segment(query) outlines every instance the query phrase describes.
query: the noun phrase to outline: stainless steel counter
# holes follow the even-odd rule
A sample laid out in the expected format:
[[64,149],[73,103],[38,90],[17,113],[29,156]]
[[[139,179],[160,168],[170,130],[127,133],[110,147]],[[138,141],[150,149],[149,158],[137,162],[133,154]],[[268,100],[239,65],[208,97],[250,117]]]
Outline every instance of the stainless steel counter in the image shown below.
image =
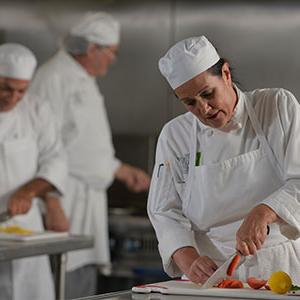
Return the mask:
[[88,248],[93,246],[93,241],[92,237],[86,236],[77,236],[75,235],[66,237],[49,239],[50,240],[28,241],[24,242],[8,241],[0,240],[0,261],[8,260],[27,257],[40,255],[44,254],[53,255],[51,254],[67,253],[65,252],[81,249]]
[[26,257],[42,255],[50,255],[55,266],[55,279],[56,299],[60,300],[64,300],[65,290],[65,272],[66,256],[68,251],[72,251],[87,248],[93,247],[93,238],[89,236],[74,235],[66,237],[40,240],[38,241],[28,241],[24,242],[16,241],[10,241],[0,240],[0,261],[12,260]]
[[172,295],[163,295],[158,293],[142,294],[137,293],[133,293],[130,291],[120,291],[122,292],[111,293],[95,296],[90,297],[80,298],[80,300],[98,300],[102,299],[113,300],[197,300],[210,300],[214,299],[219,300],[246,300],[243,298],[230,298],[226,297],[226,298],[221,297],[215,298],[217,297],[196,296]]

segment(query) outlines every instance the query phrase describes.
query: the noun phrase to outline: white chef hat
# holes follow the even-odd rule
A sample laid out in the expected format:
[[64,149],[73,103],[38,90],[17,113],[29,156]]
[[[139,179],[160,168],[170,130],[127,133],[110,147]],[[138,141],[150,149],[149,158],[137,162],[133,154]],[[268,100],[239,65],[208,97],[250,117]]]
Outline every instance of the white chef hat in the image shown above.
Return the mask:
[[36,59],[33,53],[27,48],[22,45],[15,43],[8,43],[0,45],[0,76],[5,77],[17,79],[27,80],[31,80],[36,67],[37,63]]
[[159,60],[159,68],[161,73],[167,80],[172,88],[175,89],[184,83],[210,68],[219,61],[220,58],[215,48],[208,40],[205,36],[201,36],[197,37],[192,37],[178,42],[168,50],[166,54]]
[[116,20],[110,15],[106,13],[102,12],[98,12],[96,13],[87,13],[76,25],[71,28],[70,33],[72,35],[86,38],[90,42],[92,42],[101,45],[108,46],[118,44],[120,39],[120,26],[117,20]]

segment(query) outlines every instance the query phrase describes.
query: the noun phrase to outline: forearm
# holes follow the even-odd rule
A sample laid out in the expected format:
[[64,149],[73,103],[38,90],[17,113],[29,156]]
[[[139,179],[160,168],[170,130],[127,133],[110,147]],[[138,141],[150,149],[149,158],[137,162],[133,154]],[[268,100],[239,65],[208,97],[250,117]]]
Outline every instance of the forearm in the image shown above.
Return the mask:
[[269,225],[273,223],[282,221],[281,219],[272,208],[265,204],[260,204],[254,208],[253,209],[251,213],[255,215],[260,218],[260,219],[265,221],[266,225]]
[[185,274],[188,274],[188,272],[192,264],[199,256],[195,248],[188,246],[190,247],[184,247],[177,250],[173,253],[172,258],[181,271]]
[[29,195],[30,195],[31,198],[37,197],[41,197],[43,200],[45,197],[46,193],[55,190],[54,186],[52,185],[47,181],[41,178],[35,178],[21,187],[21,189]]

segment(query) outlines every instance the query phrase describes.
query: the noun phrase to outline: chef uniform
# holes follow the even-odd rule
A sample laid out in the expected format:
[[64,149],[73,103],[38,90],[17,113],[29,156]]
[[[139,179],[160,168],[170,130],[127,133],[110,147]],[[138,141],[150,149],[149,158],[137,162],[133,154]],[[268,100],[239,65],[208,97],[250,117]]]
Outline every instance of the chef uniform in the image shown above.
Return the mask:
[[[50,108],[44,103],[27,93],[12,110],[0,113],[0,212],[6,211],[10,196],[21,186],[35,178],[41,178],[49,182],[61,193],[65,190],[66,165],[60,141],[52,119]],[[43,256],[20,259],[0,263],[0,298],[12,300],[54,299],[54,289],[48,257]],[[29,49],[17,44],[5,44],[0,47],[0,77],[30,80],[34,71],[36,64],[34,56]],[[31,209],[25,214],[17,215],[5,223],[0,226],[11,225],[17,225],[35,231],[43,231],[43,226],[37,198],[33,200]]]
[[[219,265],[227,258],[235,252],[236,233],[244,219],[253,207],[263,203],[272,208],[283,221],[279,223],[270,224],[271,230],[261,249],[255,255],[247,257],[245,264],[240,267],[237,275],[243,280],[250,276],[268,278],[273,271],[283,270],[290,274],[294,283],[300,283],[300,244],[298,239],[300,230],[300,205],[299,200],[300,176],[300,162],[298,155],[300,140],[298,133],[300,129],[300,107],[294,96],[288,91],[281,89],[265,89],[244,93],[235,86],[238,102],[231,120],[223,130],[214,129],[203,124],[190,112],[173,119],[163,129],[159,138],[154,169],[148,202],[148,213],[156,232],[159,243],[159,249],[166,272],[171,276],[182,275],[170,256],[179,248],[190,246],[195,247],[201,255],[207,255]],[[185,74],[172,77],[165,76],[171,84],[178,80],[184,82],[214,65],[219,59],[214,51],[206,45],[210,42],[201,40],[204,44],[207,65],[200,71],[193,64],[191,72],[181,68]],[[202,50],[194,39],[191,47],[186,50],[192,52],[188,59],[197,60]],[[173,66],[167,61],[168,72],[180,61],[176,60]],[[201,155],[201,160],[196,162],[197,155]]]
[[[120,161],[114,157],[115,153],[113,146],[110,129],[103,96],[99,90],[95,77],[90,76],[84,68],[70,55],[65,50],[60,50],[57,54],[38,70],[30,89],[49,102],[56,117],[57,124],[62,134],[63,143],[67,152],[69,172],[66,196],[62,202],[70,223],[70,233],[92,235],[94,239],[94,248],[73,252],[68,255],[67,270],[72,271],[88,264],[95,264],[109,267],[110,259],[108,235],[107,202],[106,190],[112,182],[116,171],[120,165]],[[85,37],[88,41],[103,45],[113,45],[119,43],[119,24],[105,13],[96,13],[88,14],[76,25],[71,30],[72,35]]]

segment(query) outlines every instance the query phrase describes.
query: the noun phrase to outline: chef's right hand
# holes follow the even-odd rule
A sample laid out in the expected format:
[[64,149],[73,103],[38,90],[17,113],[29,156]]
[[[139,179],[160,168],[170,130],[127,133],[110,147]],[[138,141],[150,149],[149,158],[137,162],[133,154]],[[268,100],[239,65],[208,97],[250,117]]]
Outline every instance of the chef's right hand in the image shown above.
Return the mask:
[[197,252],[195,248],[191,247],[184,247],[175,251],[172,257],[175,262],[182,272],[193,282],[197,284],[201,283],[202,284],[215,272],[218,267],[208,256],[200,256]]
[[140,169],[124,163],[122,163],[120,167],[117,170],[115,174],[116,178],[125,184],[132,191],[136,193],[146,191],[149,189],[150,183],[150,179],[149,175],[144,172],[144,171]]
[[14,216],[19,214],[23,214],[27,213],[30,209],[32,205],[32,201],[34,194],[33,196],[32,192],[26,189],[20,188],[11,196],[8,202],[8,211],[11,216]]

